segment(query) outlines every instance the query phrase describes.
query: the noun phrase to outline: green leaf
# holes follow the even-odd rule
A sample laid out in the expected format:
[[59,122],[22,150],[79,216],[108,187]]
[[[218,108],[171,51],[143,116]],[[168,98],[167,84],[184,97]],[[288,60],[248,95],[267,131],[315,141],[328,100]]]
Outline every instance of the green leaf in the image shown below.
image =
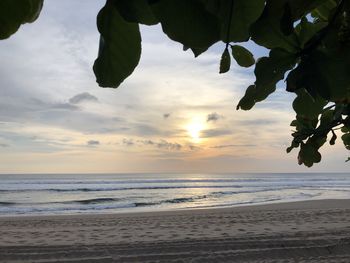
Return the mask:
[[290,5],[287,1],[284,6],[284,11],[280,21],[281,30],[283,34],[287,36],[293,33],[294,29],[293,23],[293,19],[291,11]]
[[43,4],[43,0],[23,0],[19,1],[11,0],[0,0],[0,39],[5,39],[9,37],[17,31],[21,24],[34,22],[38,17],[41,11]]
[[244,110],[248,110],[252,108],[256,102],[262,101],[269,95],[275,91],[276,87],[276,83],[280,80],[284,78],[285,72],[289,70],[294,66],[296,59],[295,55],[281,49],[274,49],[270,51],[269,57],[264,57],[259,59],[256,64],[255,70],[255,74],[256,78],[255,85],[249,86],[250,90],[246,92],[246,93],[239,103],[237,109],[241,108]]
[[328,0],[306,0],[308,1],[302,0],[288,0],[288,2],[290,6],[293,19],[295,21],[299,20],[301,17],[305,16],[320,6],[330,1]]
[[259,45],[263,46],[270,49],[275,48],[282,48],[288,51],[295,52],[299,49],[299,45],[296,34],[293,32],[287,36],[282,32],[281,27],[281,20],[284,12],[285,2],[287,1],[279,0],[271,0],[267,2],[264,11],[260,17],[250,28],[252,40]]
[[293,120],[290,124],[290,126],[295,127],[298,125],[298,121],[297,120]]
[[141,40],[138,23],[130,23],[125,21],[114,6],[112,1],[109,0],[99,13],[97,19],[97,23],[98,29],[101,34],[100,43],[99,55],[95,62],[93,67],[98,84],[102,87],[118,87],[133,71],[139,62],[141,51]]
[[284,78],[284,73],[293,68],[296,62],[296,58],[295,54],[286,51],[282,49],[272,49],[270,52],[269,57],[263,57],[258,60],[255,69],[256,85],[260,86],[269,85],[273,85]]
[[231,63],[230,55],[228,49],[229,48],[225,48],[225,49],[221,57],[220,65],[220,69],[219,73],[227,73],[225,72],[229,71]]
[[291,144],[291,146],[286,149],[286,152],[289,153],[291,152],[293,148],[298,148],[300,144],[301,143],[299,143],[294,140],[293,140]]
[[346,149],[350,150],[350,133],[345,133],[347,134],[342,135],[341,139],[342,139],[344,144],[346,148]]
[[300,150],[298,156],[298,161],[299,165],[303,164],[308,167],[312,167],[314,163],[317,163],[321,161],[321,155],[312,145],[308,144],[301,144]]
[[207,48],[209,47],[220,39],[220,28],[218,20],[214,15],[207,11],[201,2],[194,0],[179,1],[177,0],[160,0],[151,5],[151,6],[154,13],[159,20],[165,34],[167,34],[170,39],[181,43],[187,47],[192,48]]
[[334,120],[334,110],[329,109],[327,110],[322,112],[322,114],[320,118],[320,123],[319,127],[326,129],[326,128],[331,126],[331,125]]
[[231,47],[232,51],[232,55],[235,60],[236,60],[237,64],[243,67],[248,67],[252,66],[255,62],[255,60],[252,53],[250,51],[243,47],[238,45],[232,45]]
[[208,48],[191,48],[184,46],[183,45],[183,50],[186,51],[189,49],[191,50],[195,57],[197,57],[201,54],[205,52]]
[[334,145],[336,141],[337,137],[337,136],[333,130],[332,131],[332,136],[330,141],[330,145]]
[[330,14],[331,14],[333,9],[336,8],[337,4],[337,2],[333,0],[329,0],[327,1],[323,1],[325,2],[318,6],[311,13],[314,18],[318,18],[324,21],[328,21]]
[[320,21],[310,22],[306,19],[308,18],[303,17],[300,22],[296,27],[296,31],[301,48],[304,48],[306,43],[318,32],[322,29],[328,24]]
[[326,101],[320,97],[318,97],[315,99],[308,93],[303,89],[302,89],[297,92],[297,96],[293,102],[293,108],[297,114],[297,116],[303,119],[308,120],[313,120],[318,119],[319,114],[321,113],[324,107],[327,103],[327,101]]
[[[207,10],[216,15],[220,21],[221,26],[220,31],[221,40],[225,42],[241,42],[249,40],[249,29],[251,25],[257,20],[262,13],[265,4],[265,0],[202,0],[205,4]],[[229,12],[232,10],[232,13]]]
[[147,0],[114,0],[113,2],[120,14],[125,20],[129,22],[134,22],[149,25],[153,25],[159,23],[158,19],[154,16],[153,12]]
[[348,133],[349,132],[350,134],[350,127],[343,126],[341,129],[342,132],[344,133]]
[[310,138],[309,138],[307,142],[305,143],[301,143],[298,158],[298,162],[300,165],[303,164],[308,167],[310,167],[315,163],[317,163],[321,161],[321,155],[318,151],[318,150],[326,141],[326,136],[314,136]]
[[246,90],[245,94],[243,97],[239,102],[236,108],[238,111],[239,109],[246,110],[250,110],[255,104],[256,90],[256,86],[254,85],[250,85]]
[[287,91],[294,92],[299,89],[304,88],[314,97],[318,96],[318,95],[327,100],[335,102],[346,103],[350,103],[350,74],[348,74],[348,70],[350,67],[350,51],[347,49],[343,49],[342,52],[336,51],[336,53],[327,54],[316,49],[306,56],[303,57],[301,62],[296,69],[290,72],[287,78]]

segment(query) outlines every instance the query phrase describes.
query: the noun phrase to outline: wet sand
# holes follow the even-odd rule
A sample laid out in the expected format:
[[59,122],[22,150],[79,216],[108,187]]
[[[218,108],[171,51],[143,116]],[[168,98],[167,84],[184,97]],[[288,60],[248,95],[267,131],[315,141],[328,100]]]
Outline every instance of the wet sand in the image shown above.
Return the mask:
[[144,213],[83,215],[0,217],[0,262],[167,262],[350,262],[350,200],[320,200],[255,206],[215,209],[206,209]]

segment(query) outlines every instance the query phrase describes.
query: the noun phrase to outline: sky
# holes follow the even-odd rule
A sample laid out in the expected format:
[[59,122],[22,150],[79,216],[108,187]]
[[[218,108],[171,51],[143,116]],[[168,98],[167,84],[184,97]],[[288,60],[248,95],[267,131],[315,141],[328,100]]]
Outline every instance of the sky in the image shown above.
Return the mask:
[[[230,71],[225,74],[218,74],[219,63],[224,44],[218,44],[196,59],[189,51],[184,52],[181,45],[170,40],[163,34],[160,26],[141,27],[142,43],[142,53],[140,63],[132,75],[124,81],[118,89],[100,88],[96,83],[92,68],[98,49],[99,36],[96,26],[96,15],[105,2],[98,0],[46,0],[41,14],[36,22],[22,26],[18,32],[6,40],[0,41],[0,173],[125,173],[130,172],[187,173],[260,172],[349,172],[349,164],[344,161],[349,156],[340,141],[334,146],[325,145],[321,151],[324,160],[310,169],[297,165],[297,151],[287,154],[285,150],[291,142],[291,129],[289,125],[294,116],[291,104],[293,96],[285,91],[283,83],[279,84],[277,91],[265,101],[258,104],[249,112],[235,109],[247,86],[255,81],[253,69],[242,69],[233,62]],[[256,57],[263,56],[265,51],[250,45]]]

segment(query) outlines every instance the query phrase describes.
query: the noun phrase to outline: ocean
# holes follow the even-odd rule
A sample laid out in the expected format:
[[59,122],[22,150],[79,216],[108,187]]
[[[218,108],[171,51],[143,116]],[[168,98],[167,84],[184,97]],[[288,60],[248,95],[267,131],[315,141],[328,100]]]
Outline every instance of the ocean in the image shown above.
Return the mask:
[[341,199],[350,198],[350,173],[288,173],[271,173],[269,174],[20,174],[0,174],[0,216],[19,215],[48,215],[94,213],[113,213],[170,210],[201,208],[209,208],[259,204],[320,199]]

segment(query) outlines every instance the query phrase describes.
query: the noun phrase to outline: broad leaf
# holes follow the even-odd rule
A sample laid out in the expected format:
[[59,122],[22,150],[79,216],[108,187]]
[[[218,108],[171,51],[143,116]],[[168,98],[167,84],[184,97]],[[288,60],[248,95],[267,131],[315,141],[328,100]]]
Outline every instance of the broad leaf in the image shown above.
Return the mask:
[[297,58],[294,53],[287,52],[282,49],[272,49],[270,52],[269,57],[263,57],[258,60],[255,68],[256,84],[262,86],[272,84],[276,84],[278,81],[283,79],[286,72],[294,67]]
[[280,0],[271,0],[267,2],[263,13],[260,17],[251,27],[252,40],[259,45],[263,46],[270,49],[275,48],[282,48],[286,50],[294,52],[298,50],[299,44],[296,36],[294,32],[287,36],[282,32],[281,27],[281,20],[284,13],[285,5],[286,1]]
[[332,12],[337,6],[337,2],[334,0],[329,0],[327,1],[323,1],[325,2],[318,6],[311,13],[314,18],[317,18],[323,21],[328,21],[329,19],[329,17]]
[[208,10],[217,16],[220,21],[221,25],[220,34],[222,41],[227,42],[238,42],[247,41],[249,38],[249,29],[251,25],[257,20],[262,13],[265,4],[265,0],[201,0],[205,3],[207,10]]
[[248,67],[252,66],[255,62],[255,60],[252,53],[250,51],[243,47],[238,45],[235,45],[231,46],[232,51],[232,55],[236,61],[238,65],[242,66],[243,67]]
[[256,90],[256,86],[254,85],[250,85],[246,90],[245,94],[239,102],[236,108],[238,111],[239,109],[246,110],[250,110],[255,104]]
[[151,5],[153,12],[159,20],[165,34],[167,34],[170,39],[181,43],[187,47],[192,48],[207,48],[209,47],[220,39],[220,30],[218,21],[216,17],[205,9],[203,3],[193,0],[180,1],[176,0],[160,0]]
[[229,71],[231,63],[230,55],[228,49],[229,48],[225,48],[225,49],[221,57],[220,65],[220,69],[219,73],[227,73],[225,72]]
[[350,77],[348,70],[350,67],[350,52],[345,48],[343,53],[339,53],[337,50],[337,53],[332,55],[316,50],[304,57],[298,67],[289,74],[287,78],[287,91],[295,92],[297,89],[305,88],[313,97],[320,96],[327,100],[344,103],[350,103]]
[[330,141],[330,145],[334,145],[336,141],[337,137],[337,135],[333,132],[332,131],[332,136]]
[[0,39],[5,39],[9,37],[17,31],[21,24],[34,22],[38,17],[41,11],[43,4],[43,0],[23,0],[19,1],[11,0],[0,0]]
[[314,98],[309,95],[304,89],[302,89],[297,92],[297,96],[294,101],[293,104],[293,108],[297,114],[297,116],[306,120],[313,120],[317,119],[319,115],[322,111],[324,107],[327,103],[328,102],[320,97]]
[[153,25],[159,23],[158,19],[154,16],[153,12],[147,0],[113,0],[114,4],[124,19],[129,22],[135,22],[148,25]]
[[298,155],[298,161],[299,165],[303,164],[308,167],[314,166],[312,165],[315,163],[316,163],[320,162],[321,158],[321,155],[315,148],[308,144],[302,144]]
[[306,19],[308,18],[303,17],[300,22],[295,28],[301,48],[304,48],[305,44],[318,32],[324,28],[327,24],[327,23],[320,21],[310,22]]
[[328,0],[306,0],[308,1],[302,0],[288,0],[288,1],[291,11],[292,16],[294,21],[296,21],[300,19],[301,17],[305,16],[314,10],[318,7],[328,3],[330,1]]
[[255,85],[249,87],[250,91],[246,93],[239,103],[237,109],[241,108],[244,110],[248,110],[253,107],[255,103],[263,100],[269,95],[275,91],[276,87],[276,83],[280,80],[284,78],[284,74],[294,66],[296,59],[295,54],[287,52],[281,49],[274,49],[270,51],[270,56],[261,58],[257,61],[255,69],[255,74],[256,78]]
[[290,4],[287,1],[284,6],[284,11],[280,21],[281,30],[283,34],[287,36],[293,33],[294,29],[292,13],[291,12]]
[[345,133],[347,134],[342,135],[341,139],[342,139],[345,146],[349,151],[350,149],[350,133]]
[[119,13],[113,4],[113,2],[109,0],[99,13],[97,19],[97,23],[98,29],[101,34],[100,43],[99,55],[94,64],[94,70],[98,84],[102,87],[118,87],[133,71],[139,62],[141,51],[141,39],[138,24],[126,22]]
[[313,137],[309,139],[308,140],[305,144],[303,142],[300,146],[300,149],[298,157],[298,162],[299,164],[303,164],[308,167],[310,167],[315,163],[317,163],[321,161],[321,155],[318,151],[318,150],[326,141],[326,137]]

